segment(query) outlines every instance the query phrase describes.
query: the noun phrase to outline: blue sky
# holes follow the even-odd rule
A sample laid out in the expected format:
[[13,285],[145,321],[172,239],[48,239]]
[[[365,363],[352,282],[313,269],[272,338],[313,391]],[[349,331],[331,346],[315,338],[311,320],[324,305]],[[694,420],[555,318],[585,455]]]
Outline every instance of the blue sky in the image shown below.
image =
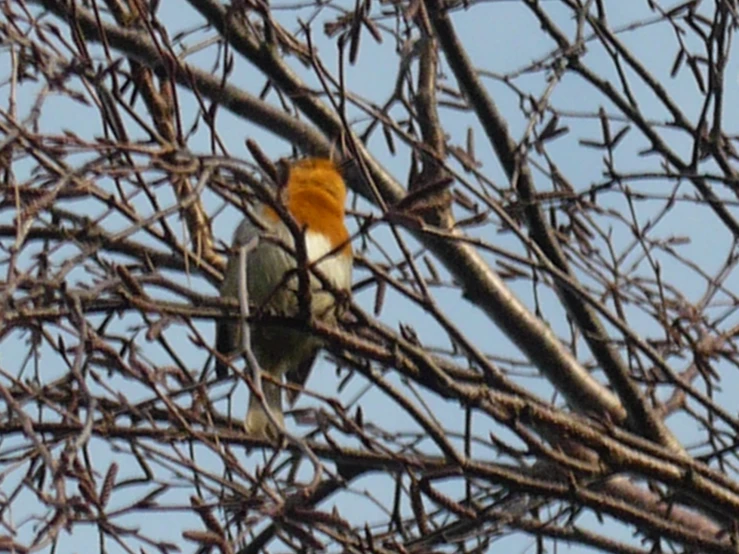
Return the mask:
[[[472,9],[455,12],[454,20],[459,36],[464,38],[476,65],[495,74],[509,73],[547,55],[555,48],[521,2],[507,1],[475,4]],[[733,248],[732,239],[708,209],[683,201],[653,230],[653,237],[691,236],[691,242],[680,247],[682,254],[710,274],[719,269]],[[620,33],[620,37],[658,77],[691,120],[697,119],[702,100],[686,68],[674,78],[668,76],[675,50],[673,32],[662,23]],[[573,117],[566,121],[571,134],[548,145],[548,152],[579,192],[603,180],[602,152],[580,146],[578,139],[601,139],[599,120]],[[397,64],[396,45],[387,40],[378,45],[366,34],[357,66],[346,68],[347,88],[378,104],[383,104],[393,87]],[[440,306],[457,321],[473,342],[497,356],[522,357],[507,338],[478,310],[463,301],[456,290],[440,289],[434,295]],[[329,511],[334,505],[353,522],[383,520],[384,514],[371,497],[390,505],[394,487],[386,478],[370,476],[353,483],[349,493],[323,504]],[[48,99],[40,123],[45,133],[71,131],[90,140],[101,135],[99,119],[92,110],[61,96]],[[218,132],[231,155],[246,159],[245,138],[257,140],[264,151],[274,158],[291,154],[289,145],[249,122],[220,109],[217,121]],[[504,186],[506,179],[472,114],[446,108],[440,113],[450,144],[463,146],[468,128],[475,132],[477,154],[487,176]],[[577,75],[566,74],[552,96],[552,107],[576,115],[616,109]],[[380,319],[390,326],[410,323],[425,343],[447,345],[444,333],[424,312],[389,292]],[[360,398],[365,418],[388,430],[420,431],[414,424],[379,392],[372,389]],[[146,529],[180,544],[182,528],[200,528],[198,519],[177,511],[177,521],[168,526],[170,515],[120,518],[119,523]],[[636,129],[630,130],[617,154],[620,166],[631,171],[659,170],[659,160],[636,155],[648,144]],[[521,137],[526,125],[516,97],[504,83],[487,78],[491,94],[509,122],[514,137]],[[659,257],[664,269],[688,299],[697,300],[706,290],[706,281],[665,255]],[[613,29],[652,17],[644,0],[606,2]],[[370,142],[371,151],[401,183],[408,173],[407,149],[399,147],[397,156],[390,155],[379,131]],[[200,21],[184,2],[161,1],[160,19],[170,27],[169,36]],[[179,354],[197,370],[205,364],[204,353],[192,345],[185,327],[176,325],[166,332]],[[314,40],[329,71],[336,71],[336,46],[321,35],[322,24],[336,15],[327,9],[314,20]],[[430,410],[449,429],[462,429],[463,415],[458,406],[426,394]],[[97,549],[98,534],[75,527],[74,533],[61,539],[59,552],[89,552]],[[545,318],[554,329],[567,337],[566,320],[557,298],[541,288],[540,301]],[[93,445],[96,467],[104,468],[114,460],[126,460],[118,480],[137,475],[137,468],[99,439]],[[609,57],[596,41],[590,41],[584,61],[604,77],[615,78]],[[324,359],[314,370],[309,386],[327,394],[335,390],[337,380],[332,365]],[[232,82],[258,94],[264,80],[242,60],[237,60]],[[6,339],[0,361],[3,370],[13,373],[27,347],[17,335],[14,342]],[[214,225],[216,237],[227,243],[241,215],[229,208],[219,215]],[[520,243],[510,234],[500,234],[492,224],[473,233],[500,246],[521,252]],[[634,91],[642,109],[659,122],[669,117],[649,92],[637,86]],[[625,225],[605,213],[602,225],[612,229],[616,248],[625,248],[633,239]],[[669,421],[687,445],[700,439],[696,424],[686,417]],[[169,364],[168,356],[158,345],[146,341],[141,331],[137,343],[152,364]],[[528,552],[535,543],[530,537],[515,535],[499,542],[500,551]],[[538,97],[545,90],[545,72],[519,78],[514,83]],[[210,136],[202,123],[187,146],[193,153],[209,153]],[[660,331],[651,318],[636,311],[630,314],[632,325],[647,337]],[[570,37],[575,27],[569,13],[556,2],[544,3]],[[198,105],[180,88],[179,99],[186,129],[194,119]],[[105,383],[135,400],[143,392],[115,375]],[[663,201],[637,202],[637,215],[641,222],[655,216]],[[683,134],[664,131],[674,149],[685,157],[692,145]],[[600,205],[624,214],[627,208],[621,194],[601,196]],[[630,530],[608,522],[597,529],[636,544]],[[739,114],[734,103],[726,102],[725,130],[737,133]],[[727,93],[736,93],[739,57],[734,55],[727,70]],[[553,391],[541,378],[522,377],[521,381],[547,399]],[[185,486],[162,499],[163,505],[185,503],[192,492]],[[529,307],[534,302],[530,284],[513,282],[510,286]],[[197,449],[196,462],[216,472],[219,462],[212,453]],[[32,84],[18,101],[21,120],[28,113],[34,100]],[[340,397],[346,402],[364,389],[364,381],[356,376]],[[212,49],[188,57],[188,62],[209,68],[213,61]],[[242,385],[235,396],[233,417],[241,418],[247,393]],[[210,215],[221,209],[221,200],[207,192],[202,199]],[[371,312],[375,294],[370,290],[356,295],[357,303]],[[638,190],[665,194],[665,182],[637,183]],[[398,251],[385,228],[376,234],[382,245],[397,256]],[[216,290],[195,275],[187,283],[213,295]],[[165,186],[158,189],[163,208],[176,202]],[[298,28],[290,11],[278,12],[288,30]],[[560,543],[556,548],[561,552],[586,553],[589,549]],[[239,454],[247,465],[262,463],[260,453]],[[137,319],[123,318],[115,324],[123,335]],[[70,276],[70,281],[90,281],[82,266]],[[727,374],[723,385],[728,392],[738,385],[735,374]],[[447,85],[456,87],[450,68],[442,62]],[[212,337],[212,323],[197,325],[204,337]],[[87,212],[89,203],[69,203],[66,208]],[[550,190],[548,181],[535,172],[540,190]],[[307,69],[295,67],[312,85],[316,83]],[[8,223],[14,214],[0,211],[0,223]],[[142,197],[132,202],[145,213],[148,209]],[[184,226],[172,217],[172,227],[184,233]],[[125,229],[128,223],[121,218],[111,226]],[[736,275],[727,280],[727,287],[736,289]],[[678,370],[691,360],[674,360]],[[123,552],[117,545],[109,543],[109,552]],[[8,477],[4,486],[10,488],[17,474]],[[488,423],[475,430],[485,437]],[[682,193],[693,194],[689,184],[683,184]],[[299,405],[308,406],[313,402],[304,396]],[[125,504],[126,496],[120,493],[114,500]],[[273,10],[289,4],[272,1]],[[406,385],[394,375],[390,380],[400,386]],[[0,447],[5,452],[12,444],[6,440]],[[54,359],[47,348],[43,359]],[[168,275],[181,280],[183,276],[164,271]]]

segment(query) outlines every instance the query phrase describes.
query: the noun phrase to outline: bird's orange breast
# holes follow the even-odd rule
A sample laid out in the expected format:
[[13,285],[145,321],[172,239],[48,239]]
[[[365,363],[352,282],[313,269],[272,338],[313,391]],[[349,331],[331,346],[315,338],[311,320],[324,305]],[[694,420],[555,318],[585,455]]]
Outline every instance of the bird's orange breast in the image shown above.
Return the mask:
[[[297,162],[290,167],[285,193],[285,204],[291,215],[301,227],[306,227],[309,232],[319,233],[327,238],[333,248],[343,244],[342,254],[351,254],[349,235],[344,222],[345,215],[346,187],[344,181],[336,165],[328,159],[308,158]],[[266,208],[266,214],[269,219],[279,222],[279,215],[270,208]]]

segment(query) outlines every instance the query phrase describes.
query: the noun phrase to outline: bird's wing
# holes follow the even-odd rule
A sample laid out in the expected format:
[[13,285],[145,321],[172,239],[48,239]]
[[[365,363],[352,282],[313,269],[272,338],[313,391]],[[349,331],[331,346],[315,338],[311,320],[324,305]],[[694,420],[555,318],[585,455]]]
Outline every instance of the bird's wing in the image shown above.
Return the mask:
[[[225,356],[230,356],[236,353],[239,349],[241,338],[241,326],[239,322],[228,319],[221,319],[216,324],[216,335],[215,346],[217,351]],[[220,291],[221,297],[228,298],[238,298],[239,278],[239,258],[237,252],[230,252]],[[235,231],[232,242],[232,249],[248,243],[251,239],[259,234],[259,230],[248,218],[244,218]],[[226,365],[217,359],[215,369],[218,379],[227,376],[228,369]]]

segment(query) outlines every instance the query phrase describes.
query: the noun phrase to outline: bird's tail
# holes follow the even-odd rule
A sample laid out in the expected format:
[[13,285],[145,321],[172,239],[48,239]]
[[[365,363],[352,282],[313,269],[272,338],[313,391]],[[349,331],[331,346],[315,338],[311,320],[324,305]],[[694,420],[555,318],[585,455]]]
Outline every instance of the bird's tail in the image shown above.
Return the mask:
[[[280,431],[273,426],[260,400],[253,394],[251,394],[245,424],[247,433],[253,436],[264,438],[276,438]],[[280,386],[266,379],[262,379],[262,388],[266,404],[279,424],[284,428],[284,417],[282,409],[282,391]]]

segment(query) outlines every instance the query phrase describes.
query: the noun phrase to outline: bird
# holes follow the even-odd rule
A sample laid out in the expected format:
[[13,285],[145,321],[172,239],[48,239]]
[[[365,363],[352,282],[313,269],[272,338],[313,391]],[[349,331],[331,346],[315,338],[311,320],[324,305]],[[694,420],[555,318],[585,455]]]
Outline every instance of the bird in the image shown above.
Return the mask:
[[[277,198],[303,233],[307,262],[315,265],[330,284],[342,294],[337,295],[326,289],[314,272],[309,274],[311,316],[325,323],[335,325],[350,296],[353,254],[345,219],[346,186],[338,165],[330,159],[309,157],[286,164],[285,184]],[[256,235],[261,237],[255,249],[248,254],[246,281],[249,302],[262,313],[285,317],[294,317],[299,314],[300,304],[298,299],[300,278],[295,270],[298,266],[295,250],[295,237],[276,210],[266,203],[258,203],[253,210],[263,229],[246,216],[235,231],[220,293],[221,297],[238,299],[240,277],[238,248],[249,243]],[[305,331],[272,324],[260,323],[258,319],[250,325],[251,349],[262,372],[281,382],[284,376],[292,383],[303,386],[321,346],[321,340]],[[216,323],[215,349],[227,360],[241,352],[242,322],[223,319]],[[275,439],[279,432],[271,423],[260,401],[251,393],[244,425],[248,434],[260,438]],[[276,420],[284,427],[281,386],[263,378],[262,384],[265,401]],[[228,365],[217,356],[215,367],[217,378],[222,379],[228,374]],[[290,391],[288,395],[291,405],[297,398],[297,393]],[[286,279],[285,272],[292,272]],[[279,240],[269,240],[270,236]]]

